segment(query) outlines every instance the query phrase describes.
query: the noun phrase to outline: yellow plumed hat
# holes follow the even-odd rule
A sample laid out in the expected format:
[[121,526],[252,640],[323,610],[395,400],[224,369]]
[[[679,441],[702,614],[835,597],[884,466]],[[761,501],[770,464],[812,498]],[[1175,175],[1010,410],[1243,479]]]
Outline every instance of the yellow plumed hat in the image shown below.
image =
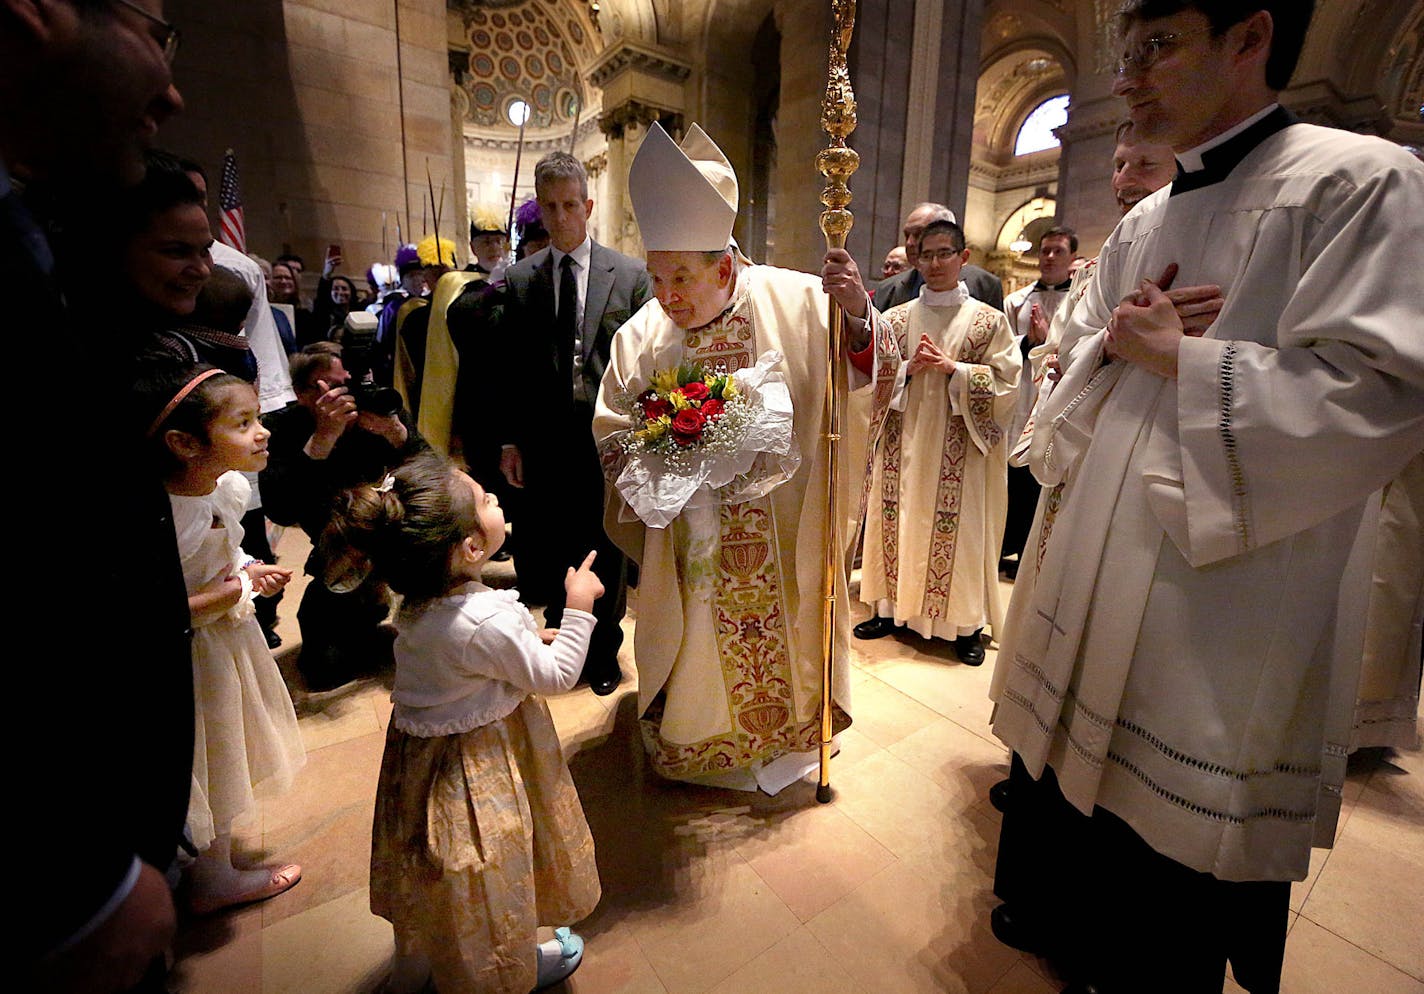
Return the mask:
[[478,204],[471,212],[469,217],[471,237],[480,234],[500,234],[508,236],[507,215],[498,204]]
[[456,263],[456,247],[454,242],[449,239],[439,238],[438,256],[437,254],[436,237],[432,235],[428,235],[416,244],[416,250],[421,262],[426,266],[445,265],[454,267]]

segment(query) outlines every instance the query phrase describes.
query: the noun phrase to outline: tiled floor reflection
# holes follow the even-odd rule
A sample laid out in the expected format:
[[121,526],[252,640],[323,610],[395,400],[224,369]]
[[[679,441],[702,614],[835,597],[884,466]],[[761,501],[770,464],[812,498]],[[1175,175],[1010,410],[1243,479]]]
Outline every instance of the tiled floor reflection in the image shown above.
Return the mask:
[[[833,766],[834,804],[817,805],[812,784],[796,784],[777,797],[707,790],[661,781],[645,767],[635,721],[636,694],[629,638],[623,660],[627,678],[614,697],[596,698],[585,688],[550,702],[598,847],[604,898],[579,929],[589,942],[585,965],[564,987],[575,994],[889,994],[945,991],[972,994],[1053,994],[1061,985],[1040,962],[997,944],[987,927],[999,815],[986,803],[985,790],[1007,772],[1007,752],[989,735],[987,690],[995,654],[979,669],[964,667],[947,651],[913,637],[854,644],[854,723]],[[384,730],[389,717],[388,674],[321,695],[306,695],[291,664],[299,590],[292,590],[282,608],[283,668],[294,691],[310,758],[292,793],[267,801],[243,838],[250,854],[303,862],[307,876],[294,890],[264,905],[184,925],[173,989],[196,994],[365,994],[381,987],[392,950],[391,928],[369,913],[366,888],[371,810]],[[1285,994],[1424,994],[1424,756],[1386,753],[1355,758],[1336,849],[1315,853],[1310,878],[1294,888],[1284,985]],[[283,537],[283,561],[300,563],[306,554],[299,534]]]

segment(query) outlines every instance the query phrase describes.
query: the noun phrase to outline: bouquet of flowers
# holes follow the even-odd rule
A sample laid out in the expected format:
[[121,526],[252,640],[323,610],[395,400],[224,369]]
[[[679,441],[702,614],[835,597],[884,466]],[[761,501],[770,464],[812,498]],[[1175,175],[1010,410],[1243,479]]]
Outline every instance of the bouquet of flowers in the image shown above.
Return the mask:
[[760,357],[756,365],[733,373],[710,372],[699,363],[656,372],[645,391],[620,397],[616,405],[631,417],[632,427],[620,440],[627,459],[615,485],[635,514],[648,525],[664,528],[688,506],[749,500],[765,495],[793,474],[800,461],[792,433],[792,405],[784,379],[775,369],[783,357],[771,350]]
[[725,441],[735,436],[745,420],[747,406],[732,377],[726,374],[708,374],[700,363],[654,373],[651,386],[635,398],[634,405],[642,423],[634,429],[624,446],[627,452],[657,452],[665,457],[676,456],[679,450],[697,447],[725,448]]

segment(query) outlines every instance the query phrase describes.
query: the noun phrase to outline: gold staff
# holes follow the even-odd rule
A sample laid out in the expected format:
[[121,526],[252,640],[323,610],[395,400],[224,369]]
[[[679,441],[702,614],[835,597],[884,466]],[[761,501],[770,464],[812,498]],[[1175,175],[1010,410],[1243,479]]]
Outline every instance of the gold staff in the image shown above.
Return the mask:
[[[843,355],[843,313],[834,298],[828,298],[831,339],[825,402],[827,473],[827,499],[829,523],[824,551],[825,599],[823,618],[823,651],[820,744],[820,771],[816,799],[823,804],[830,801],[829,769],[832,734],[832,682],[838,584],[844,582],[839,501],[838,447],[842,408],[846,385]],[[832,143],[817,155],[816,165],[827,182],[820,199],[827,209],[820,214],[820,224],[828,249],[843,249],[853,223],[847,180],[859,166],[859,155],[846,145],[846,139],[856,127],[856,106],[846,59],[854,27],[855,0],[831,0],[833,20],[829,57],[828,81],[822,104],[822,125]]]

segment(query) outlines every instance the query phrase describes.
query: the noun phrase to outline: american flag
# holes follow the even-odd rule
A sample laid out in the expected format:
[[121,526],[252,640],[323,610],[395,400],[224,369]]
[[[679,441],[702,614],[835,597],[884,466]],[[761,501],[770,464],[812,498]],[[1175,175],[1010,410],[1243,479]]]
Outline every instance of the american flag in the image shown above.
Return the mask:
[[219,198],[220,220],[219,241],[241,252],[246,252],[246,242],[244,212],[235,157],[232,149],[227,149],[224,155]]

